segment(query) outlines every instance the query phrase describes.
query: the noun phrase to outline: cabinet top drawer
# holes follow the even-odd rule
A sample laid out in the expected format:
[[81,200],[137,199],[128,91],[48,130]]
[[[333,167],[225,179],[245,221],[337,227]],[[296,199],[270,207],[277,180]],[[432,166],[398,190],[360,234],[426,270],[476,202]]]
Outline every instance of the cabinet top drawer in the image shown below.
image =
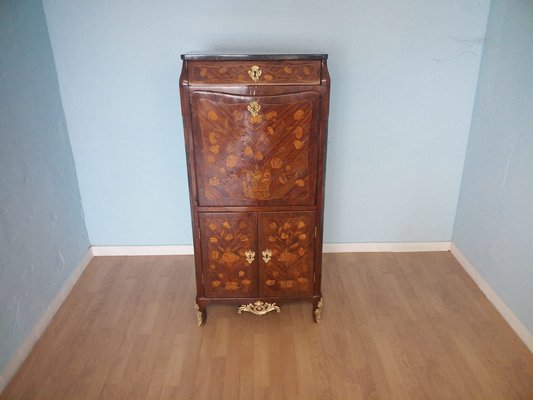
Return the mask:
[[203,60],[188,61],[187,73],[189,85],[320,85],[321,77],[321,61],[316,59],[300,60],[288,59],[280,60],[262,59],[250,60],[222,60],[207,59]]

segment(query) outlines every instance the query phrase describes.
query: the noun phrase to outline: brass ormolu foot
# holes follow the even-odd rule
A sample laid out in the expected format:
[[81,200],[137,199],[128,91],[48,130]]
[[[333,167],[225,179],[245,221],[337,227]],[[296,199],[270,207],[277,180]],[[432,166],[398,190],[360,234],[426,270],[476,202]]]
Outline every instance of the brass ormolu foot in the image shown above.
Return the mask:
[[203,314],[201,310],[200,309],[199,305],[196,302],[194,306],[196,312],[197,320],[197,325],[200,326],[203,324]]
[[320,298],[317,304],[317,306],[315,310],[314,309],[315,320],[318,325],[320,323],[323,306],[323,302],[322,298]]

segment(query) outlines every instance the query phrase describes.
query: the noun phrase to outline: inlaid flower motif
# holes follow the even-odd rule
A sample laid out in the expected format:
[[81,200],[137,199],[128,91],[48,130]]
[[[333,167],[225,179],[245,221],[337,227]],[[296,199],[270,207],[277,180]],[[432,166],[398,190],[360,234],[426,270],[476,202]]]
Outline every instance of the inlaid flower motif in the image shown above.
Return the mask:
[[274,129],[270,126],[268,126],[267,129],[267,133],[271,135],[274,135]]
[[305,240],[307,237],[308,236],[304,233],[302,233],[298,235],[298,238],[301,240]]
[[295,182],[296,185],[300,187],[303,187],[305,185],[305,181],[302,179],[297,179]]
[[223,223],[223,227],[227,228],[225,229],[230,229],[231,227],[230,223],[228,221],[224,221]]
[[214,288],[215,286],[215,288],[220,286],[221,284],[221,282],[217,280],[213,281],[212,280],[211,284]]
[[285,73],[290,74],[292,73],[292,68],[288,67],[290,66],[285,66],[283,69]]
[[262,122],[263,120],[263,118],[261,114],[260,114],[253,116],[251,115],[249,116],[248,121],[253,124],[258,124]]
[[239,256],[232,252],[224,252],[221,258],[221,260],[222,262],[230,264],[236,262],[238,259],[239,261]]
[[229,155],[226,159],[226,164],[228,168],[232,168],[236,166],[237,164],[238,158],[234,155]]
[[283,250],[279,256],[277,261],[289,263],[295,260],[296,256],[296,255],[292,253],[287,249],[283,249]]
[[208,225],[209,229],[213,231],[215,231],[217,228],[216,224],[212,222],[211,221]]
[[213,236],[211,236],[209,240],[211,244],[212,243],[216,243],[218,242],[218,238]]
[[295,128],[293,132],[295,135],[297,139],[301,139],[303,136],[304,132],[302,127],[300,126],[299,126]]
[[210,253],[210,258],[213,260],[217,260],[219,258],[220,252],[219,254],[218,250],[212,250]]
[[224,237],[225,240],[229,242],[229,241],[233,240],[234,237],[233,234],[229,233]]
[[301,149],[303,146],[303,142],[300,140],[295,140],[293,143],[295,147],[295,149]]
[[273,80],[273,76],[270,74],[265,74],[264,77],[264,79],[268,81],[272,81]]
[[219,152],[219,145],[213,145],[209,147],[209,151],[211,151],[213,153],[218,154]]
[[277,112],[275,111],[271,111],[265,114],[265,118],[268,120],[271,120],[277,117]]
[[247,146],[244,151],[244,154],[249,157],[251,157],[255,154],[254,153],[253,149],[249,146]]
[[266,280],[265,284],[268,286],[273,286],[275,284],[275,280],[269,279],[271,280]]
[[229,290],[237,290],[239,286],[238,282],[226,282],[225,284],[225,288]]
[[262,152],[261,151],[257,151],[255,154],[255,159],[260,161],[263,160],[264,156]]
[[297,250],[297,251],[300,256],[303,256],[305,253],[305,249],[301,247]]
[[206,160],[207,158],[207,162],[212,164],[213,163],[216,161],[214,156],[210,154],[208,156],[207,154]]
[[220,184],[221,183],[219,178],[215,176],[210,178],[209,177],[208,184],[212,186],[216,186]]
[[297,225],[298,228],[301,229],[302,229],[306,226],[304,222],[300,220]]
[[238,276],[241,277],[243,277],[245,274],[245,272],[241,270],[241,271],[238,272]]
[[247,286],[251,284],[251,281],[248,279],[243,279],[241,282],[242,285]]
[[301,120],[303,119],[305,114],[303,110],[300,109],[296,111],[293,116],[294,120]]
[[209,135],[209,140],[211,144],[216,144],[216,136],[214,132],[210,132]]
[[218,120],[218,116],[216,112],[212,110],[208,112],[207,116],[209,120],[214,121]]
[[276,157],[271,160],[271,166],[273,169],[277,169],[281,168],[282,164],[282,160],[280,158]]

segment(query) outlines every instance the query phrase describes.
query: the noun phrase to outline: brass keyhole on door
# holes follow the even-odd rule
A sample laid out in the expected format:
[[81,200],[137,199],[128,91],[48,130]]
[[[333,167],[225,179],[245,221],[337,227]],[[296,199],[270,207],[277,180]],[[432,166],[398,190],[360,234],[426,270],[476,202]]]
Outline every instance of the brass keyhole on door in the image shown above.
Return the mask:
[[254,261],[255,257],[255,252],[251,250],[249,250],[245,252],[246,261],[250,264]]
[[262,251],[263,260],[266,264],[267,263],[271,260],[272,254],[272,250],[268,249],[264,249],[266,250]]
[[249,75],[251,79],[255,82],[257,82],[259,79],[262,73],[262,72],[259,66],[255,65],[253,66],[252,66],[248,72]]

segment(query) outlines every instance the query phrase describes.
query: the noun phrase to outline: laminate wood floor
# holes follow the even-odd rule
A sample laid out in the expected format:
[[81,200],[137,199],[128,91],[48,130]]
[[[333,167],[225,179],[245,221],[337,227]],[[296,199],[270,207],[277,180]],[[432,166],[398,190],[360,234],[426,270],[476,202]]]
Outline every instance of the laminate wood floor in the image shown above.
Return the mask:
[[192,256],[126,257],[98,257],[92,261],[13,380],[2,394],[0,399],[231,399],[303,399],[533,399],[533,356],[448,252],[432,253],[369,253],[324,255],[323,281],[324,309],[320,326],[312,323],[310,303],[283,305],[280,314],[271,313],[261,317],[249,314],[238,315],[233,306],[209,306],[206,325],[198,329],[193,308],[195,291]]

